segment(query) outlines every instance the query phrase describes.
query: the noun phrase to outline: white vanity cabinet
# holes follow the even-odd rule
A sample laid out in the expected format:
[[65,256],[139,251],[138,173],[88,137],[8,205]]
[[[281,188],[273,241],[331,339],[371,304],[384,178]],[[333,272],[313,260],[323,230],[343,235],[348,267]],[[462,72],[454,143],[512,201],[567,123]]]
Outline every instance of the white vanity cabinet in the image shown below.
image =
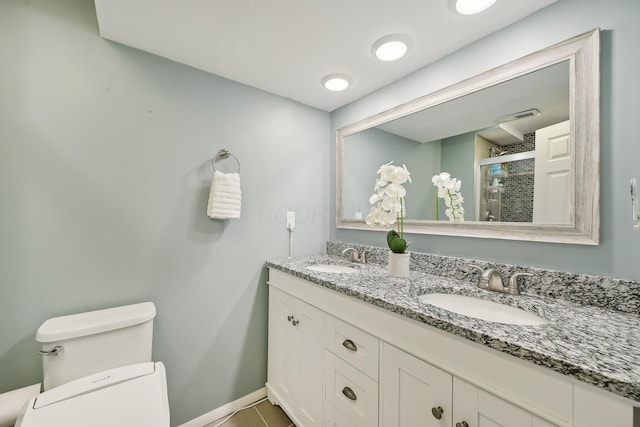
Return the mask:
[[321,427],[323,418],[323,388],[324,312],[290,295],[271,287],[269,296],[268,381],[267,387],[270,400],[277,403],[287,411],[296,425],[308,427]]
[[[465,427],[463,421],[470,427],[635,427],[640,425],[640,404],[607,391],[450,333],[272,268],[269,274],[269,319],[268,394],[271,401],[282,406],[298,427],[328,426],[333,427]],[[443,408],[440,420],[434,417],[433,408]]]
[[380,372],[381,382],[380,411],[381,427],[523,427],[553,427],[553,425],[520,408],[444,371],[389,344],[383,342],[381,350],[381,359]]

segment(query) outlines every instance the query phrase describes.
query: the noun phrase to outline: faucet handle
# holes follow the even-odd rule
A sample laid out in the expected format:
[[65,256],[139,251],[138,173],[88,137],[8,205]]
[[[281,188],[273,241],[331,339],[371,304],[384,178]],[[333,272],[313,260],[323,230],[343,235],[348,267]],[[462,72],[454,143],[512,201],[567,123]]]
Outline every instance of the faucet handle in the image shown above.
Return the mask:
[[348,247],[342,251],[342,255],[348,258],[350,261],[355,262],[359,261],[359,257],[358,253],[356,249],[351,247]]
[[477,265],[469,264],[468,266],[472,268],[477,269],[480,273],[479,277],[478,278],[478,287],[484,289],[488,289],[489,287],[489,276],[488,274],[492,269],[485,270]]
[[508,284],[507,290],[507,294],[508,293],[512,295],[520,295],[520,286],[517,279],[522,276],[532,276],[534,275],[530,273],[520,272],[521,273],[516,273],[510,277]]
[[484,269],[476,265],[470,264],[468,264],[469,267],[479,270],[481,274],[484,273]]
[[342,251],[342,254],[346,257],[352,262],[356,262],[364,264],[367,262],[367,254],[372,251],[365,249],[360,254],[355,248],[349,247]]

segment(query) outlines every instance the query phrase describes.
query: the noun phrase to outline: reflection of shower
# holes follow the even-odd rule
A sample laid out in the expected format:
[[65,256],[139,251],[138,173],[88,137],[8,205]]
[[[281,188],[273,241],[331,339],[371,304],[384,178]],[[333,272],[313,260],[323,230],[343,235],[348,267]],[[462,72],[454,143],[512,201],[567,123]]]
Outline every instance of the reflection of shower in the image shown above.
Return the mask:
[[491,146],[490,151],[490,157],[497,157],[508,153],[508,150],[500,150],[496,147],[495,146]]
[[489,210],[485,212],[485,221],[489,221],[491,222],[496,221],[496,218],[493,214],[491,210]]
[[502,195],[504,191],[504,188],[501,183],[498,185],[493,186],[491,185],[485,187],[485,192],[483,201],[481,202],[485,210],[484,221],[501,221],[502,203]]
[[533,162],[535,151],[503,155],[499,147],[490,149],[492,157],[478,160],[476,171],[476,212],[475,216],[480,221],[499,222],[503,221],[510,222],[531,222],[531,220],[521,220],[520,213],[521,209],[518,200],[523,197],[522,193],[529,181],[532,190],[532,178],[526,180],[526,176],[532,175]]

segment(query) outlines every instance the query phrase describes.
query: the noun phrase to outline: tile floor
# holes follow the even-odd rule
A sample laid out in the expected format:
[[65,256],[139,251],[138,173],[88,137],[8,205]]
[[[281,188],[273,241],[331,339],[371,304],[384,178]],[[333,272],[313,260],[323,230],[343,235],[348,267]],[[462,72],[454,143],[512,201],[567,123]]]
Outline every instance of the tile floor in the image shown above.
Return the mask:
[[[257,405],[250,407],[239,412],[231,418],[223,423],[220,427],[296,427],[279,406],[272,405],[267,399]],[[218,420],[204,427],[214,427],[222,420]]]

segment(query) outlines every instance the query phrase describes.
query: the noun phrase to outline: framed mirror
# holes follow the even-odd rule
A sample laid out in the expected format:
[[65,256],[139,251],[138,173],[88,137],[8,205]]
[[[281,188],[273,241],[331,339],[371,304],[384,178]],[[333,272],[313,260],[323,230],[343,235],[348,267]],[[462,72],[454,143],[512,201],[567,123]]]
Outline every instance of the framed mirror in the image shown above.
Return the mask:
[[[406,164],[413,182],[407,185],[405,232],[412,233],[552,242],[592,245],[598,244],[599,220],[599,30],[596,29],[511,62],[461,82],[338,129],[337,134],[336,224],[338,228],[383,230],[365,223],[377,171],[380,166],[391,161],[398,165]],[[460,192],[464,199],[464,221],[449,221],[431,177],[445,171],[462,182]]]

